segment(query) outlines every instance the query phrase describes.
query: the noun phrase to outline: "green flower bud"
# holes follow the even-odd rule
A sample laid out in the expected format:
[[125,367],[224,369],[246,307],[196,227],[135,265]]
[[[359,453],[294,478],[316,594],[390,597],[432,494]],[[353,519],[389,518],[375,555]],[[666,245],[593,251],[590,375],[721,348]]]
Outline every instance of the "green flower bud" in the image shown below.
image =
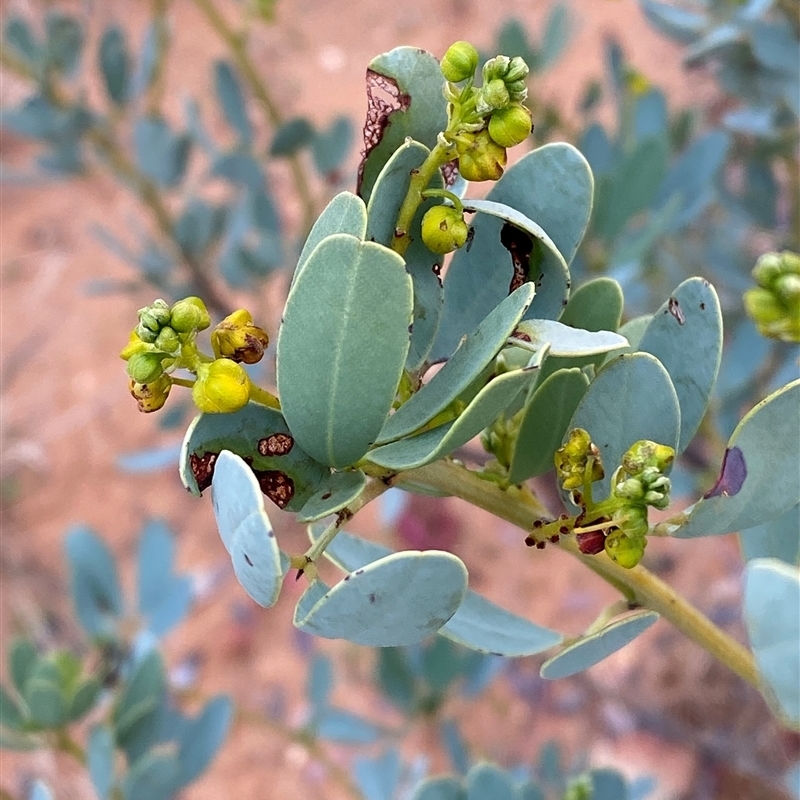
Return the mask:
[[606,554],[616,563],[622,567],[628,569],[635,567],[641,560],[644,554],[646,543],[646,537],[633,537],[621,530],[612,530],[606,537],[604,547]]
[[502,78],[507,84],[526,80],[529,73],[529,67],[521,56],[511,58],[507,69]]
[[129,385],[131,395],[137,400],[139,410],[144,413],[151,413],[158,410],[163,407],[167,399],[172,385],[172,381],[169,375],[163,374],[151,383],[139,383],[132,379],[130,380]]
[[169,324],[170,318],[170,312],[168,304],[163,300],[157,299],[152,304],[141,309],[137,312],[140,322],[140,326],[157,333],[162,326]]
[[783,273],[783,261],[780,254],[773,252],[762,255],[758,260],[752,271],[752,276],[759,286],[766,288],[770,288],[775,279]]
[[171,308],[170,326],[178,333],[186,333],[203,330],[209,327],[211,322],[210,316],[204,303],[199,297],[191,296],[178,301]]
[[441,61],[441,71],[446,80],[455,83],[461,82],[472,77],[479,62],[479,54],[473,45],[465,41],[457,41],[448,48]]
[[622,498],[639,501],[643,500],[645,493],[645,488],[641,481],[637,478],[629,478],[616,486],[614,490],[615,495]]
[[431,208],[426,212],[422,220],[421,227],[422,239],[426,246],[435,253],[446,254],[463,246],[466,241],[468,233],[468,226],[463,217],[455,208],[443,205],[439,205]]
[[500,79],[494,79],[482,87],[481,92],[481,98],[483,101],[483,105],[479,104],[478,108],[485,108],[489,110],[504,108],[510,101],[509,93],[504,82]]
[[241,365],[227,358],[220,358],[212,362],[201,364],[197,371],[197,379],[192,389],[193,402],[204,413],[229,413],[239,410],[247,404],[250,394],[250,383],[247,374]]
[[172,354],[176,353],[179,349],[181,345],[180,338],[174,329],[169,326],[165,326],[159,333],[154,343],[156,348],[161,351]]
[[252,314],[244,309],[239,309],[228,316],[217,325],[211,335],[212,348],[217,358],[227,358],[240,363],[254,364],[260,361],[269,343],[269,338],[266,332],[253,324]]
[[604,476],[604,471],[597,447],[592,443],[588,432],[578,428],[571,431],[567,442],[556,451],[554,459],[559,480],[564,490],[569,491],[582,488],[587,466],[591,458],[592,463],[590,477],[591,482],[601,480]]
[[527,99],[528,93],[527,83],[523,80],[506,83],[506,87],[509,93],[510,98],[512,102],[522,103]]
[[158,379],[163,373],[162,360],[166,354],[159,352],[139,352],[132,354],[128,361],[127,371],[132,380],[140,384],[148,384]]
[[498,79],[503,80],[511,64],[511,59],[503,55],[499,55],[485,62],[482,71],[483,83],[485,87],[492,80]]
[[491,139],[488,130],[484,129],[474,134],[462,134],[457,141],[458,162],[459,172],[465,180],[476,182],[488,180],[497,180],[502,176],[507,159],[506,150]]
[[516,146],[525,140],[530,134],[532,130],[532,123],[530,111],[524,106],[516,103],[497,110],[490,116],[488,130],[491,137],[498,145],[506,148]]
[[774,291],[783,302],[788,306],[797,305],[800,300],[800,274],[785,274],[778,277],[774,283]]

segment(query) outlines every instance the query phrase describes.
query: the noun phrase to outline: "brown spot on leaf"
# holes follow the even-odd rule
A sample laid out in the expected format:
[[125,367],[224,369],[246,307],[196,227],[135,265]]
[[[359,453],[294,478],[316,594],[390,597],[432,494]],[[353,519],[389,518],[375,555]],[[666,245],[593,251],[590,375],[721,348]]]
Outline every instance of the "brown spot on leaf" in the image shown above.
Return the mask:
[[706,499],[718,496],[734,496],[740,491],[747,476],[747,468],[742,450],[738,447],[733,447],[726,450],[719,475],[715,484],[703,497]]
[[676,319],[679,325],[683,325],[685,322],[685,316],[681,308],[678,300],[674,297],[670,297],[668,301],[668,313]]
[[605,533],[600,530],[578,534],[576,537],[579,549],[582,554],[594,555],[598,554],[604,550],[605,538]]
[[532,341],[530,336],[526,333],[520,329],[516,329],[512,335],[513,338],[530,343]]
[[441,171],[445,184],[445,188],[448,189],[454,185],[458,177],[458,160],[454,159],[441,167]]
[[263,456],[282,456],[288,454],[291,450],[294,444],[294,440],[291,435],[284,433],[276,433],[260,440],[257,446],[258,452]]
[[391,123],[390,117],[393,113],[407,110],[411,101],[410,96],[401,92],[397,82],[392,78],[381,74],[368,68],[366,75],[367,113],[363,130],[364,148],[358,170],[357,187],[357,192],[360,196],[365,164],[371,152],[381,141],[387,128]]
[[214,465],[218,457],[218,453],[207,452],[201,456],[192,453],[189,458],[189,465],[198,487],[201,492],[210,487],[212,483],[214,471]]
[[369,602],[373,605],[376,601],[376,594],[374,593],[370,593],[368,597],[369,597]]
[[332,493],[330,492],[325,492],[321,497],[322,500],[329,500],[332,495]]
[[253,566],[253,562],[252,561],[247,553],[245,553],[244,556],[244,558],[246,562],[249,566]]
[[500,238],[501,244],[510,252],[513,270],[512,278],[509,287],[509,295],[529,280],[529,266],[531,255],[533,251],[533,242],[528,234],[506,221],[501,230]]
[[295,492],[293,480],[289,476],[282,472],[277,470],[253,470],[263,493],[277,505],[281,509],[285,508],[291,500]]

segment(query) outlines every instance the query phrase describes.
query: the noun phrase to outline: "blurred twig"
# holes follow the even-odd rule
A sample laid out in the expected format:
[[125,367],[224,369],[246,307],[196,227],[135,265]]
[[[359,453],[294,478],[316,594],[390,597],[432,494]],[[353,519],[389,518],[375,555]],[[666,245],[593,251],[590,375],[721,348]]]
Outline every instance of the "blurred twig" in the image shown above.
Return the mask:
[[166,86],[166,64],[171,40],[167,16],[170,0],[152,0],[152,12],[156,35],[156,53],[150,85],[147,96],[147,107],[149,115],[160,115]]
[[[204,15],[213,29],[227,45],[238,68],[261,108],[270,126],[277,129],[283,123],[283,115],[271,96],[268,88],[247,52],[247,44],[245,36],[235,31],[218,10],[212,0],[194,0],[195,4]],[[307,233],[312,227],[316,217],[316,210],[305,171],[298,155],[294,154],[288,157],[296,190],[303,206],[303,234]]]

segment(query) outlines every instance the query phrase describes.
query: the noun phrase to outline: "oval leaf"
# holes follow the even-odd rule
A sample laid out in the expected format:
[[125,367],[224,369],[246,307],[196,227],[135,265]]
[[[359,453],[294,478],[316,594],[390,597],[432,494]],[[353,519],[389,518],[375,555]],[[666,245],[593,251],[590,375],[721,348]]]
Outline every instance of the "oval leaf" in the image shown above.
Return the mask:
[[415,394],[388,419],[377,440],[379,445],[405,436],[425,425],[457,398],[476,380],[504,346],[524,315],[534,296],[534,286],[526,283],[510,295],[498,305],[464,341],[443,367]]
[[595,633],[582,637],[576,642],[569,645],[542,665],[539,675],[546,679],[555,679],[567,677],[583,671],[593,666],[628,644],[653,624],[660,617],[657,613],[650,611],[643,611],[631,615],[619,621],[614,622]]
[[609,494],[611,476],[628,448],[638,440],[646,439],[675,448],[678,442],[680,427],[680,410],[676,393],[668,374],[659,361],[649,354],[638,353],[622,356],[612,361],[600,371],[583,396],[567,428],[567,433],[574,428],[585,428],[599,449],[605,469],[605,479],[595,484],[595,498],[599,499]]
[[694,436],[706,412],[719,368],[722,348],[722,317],[718,298],[712,286],[702,278],[691,278],[680,285],[661,308],[654,314],[640,341],[638,351],[650,353],[659,359],[669,374],[678,396],[681,414],[681,431],[677,453],[683,452]]
[[360,495],[366,484],[366,475],[359,470],[350,472],[332,473],[322,486],[308,501],[297,515],[297,521],[302,522],[312,522],[336,512],[343,508]]
[[800,472],[797,468],[797,432],[800,428],[800,379],[778,390],[756,406],[743,418],[730,438],[717,482],[690,511],[688,522],[676,530],[672,535],[682,538],[728,533],[752,527],[780,517],[796,504],[800,495]]
[[220,536],[231,557],[236,577],[249,596],[261,606],[268,607],[274,604],[277,600],[283,578],[288,570],[288,560],[280,551],[268,517],[264,508],[263,497],[258,481],[250,468],[240,457],[228,451],[222,451],[216,461],[212,492],[213,508]]
[[239,411],[228,414],[201,414],[191,423],[185,435],[181,451],[180,466],[181,479],[188,490],[197,496],[211,485],[216,458],[222,450],[229,450],[247,461],[259,476],[264,493],[281,508],[291,511],[299,510],[320,487],[328,485],[329,469],[314,460],[295,442],[280,411],[251,403]]
[[[585,232],[592,206],[593,180],[590,168],[584,157],[571,145],[559,143],[544,146],[529,153],[507,171],[488,194],[487,199],[511,207],[546,231],[566,264],[570,263]],[[475,219],[473,227],[475,232],[471,248],[458,250],[451,264],[445,282],[445,304],[442,322],[432,353],[434,359],[446,358],[456,347],[462,336],[472,330],[508,293],[514,269],[511,255],[499,238],[505,221],[485,214]],[[558,319],[563,309],[568,291],[561,268],[538,277],[539,264],[529,277],[538,283],[537,295],[527,315],[531,318]],[[544,259],[545,253],[534,249],[534,258]],[[552,252],[542,245],[542,251]]]
[[589,384],[589,380],[579,368],[557,371],[539,384],[525,406],[514,448],[509,473],[511,481],[517,484],[553,469],[555,452],[560,447],[572,417]]
[[757,559],[748,564],[745,571],[744,616],[752,648],[766,689],[765,695],[782,718],[795,728],[800,728],[800,661],[797,656],[800,649],[800,616],[796,613],[800,605],[800,573],[796,567],[790,566],[776,559]]
[[785,562],[796,566],[800,565],[800,505],[796,505],[780,518],[740,532],[740,540],[743,556],[748,561],[758,558],[777,558]]
[[407,357],[413,308],[412,284],[400,256],[384,247],[343,233],[327,237],[316,247],[288,295],[277,345],[277,378],[284,416],[299,445],[318,461],[337,467],[346,467],[360,459],[376,439],[390,411]]
[[296,625],[302,630],[327,638],[339,638],[369,646],[398,646],[414,644],[439,630],[454,614],[463,601],[467,587],[467,571],[460,559],[449,553],[433,550],[424,552],[408,551],[387,556],[351,573],[324,595]]
[[[518,331],[529,339],[531,345],[538,349],[546,343],[550,343],[549,356],[582,357],[606,353],[610,351],[628,347],[628,342],[623,336],[608,330],[592,331],[572,327],[553,320],[526,320],[520,324]],[[519,336],[515,334],[516,338],[525,338]]]

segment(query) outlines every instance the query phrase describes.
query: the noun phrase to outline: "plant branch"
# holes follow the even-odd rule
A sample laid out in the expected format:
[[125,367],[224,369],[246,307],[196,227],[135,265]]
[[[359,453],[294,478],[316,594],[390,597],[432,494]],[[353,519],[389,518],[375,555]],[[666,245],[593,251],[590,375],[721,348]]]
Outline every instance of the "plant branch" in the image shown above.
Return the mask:
[[147,108],[150,115],[160,115],[164,95],[166,87],[166,65],[170,44],[170,32],[167,17],[170,0],[152,0],[152,13],[155,27],[156,53],[150,86],[147,96]]
[[[195,4],[204,15],[212,28],[228,47],[240,72],[263,111],[266,118],[271,127],[277,128],[283,123],[283,116],[278,106],[272,98],[268,88],[248,54],[245,37],[235,31],[216,7],[214,0],[194,0]],[[304,233],[308,233],[315,222],[316,210],[306,173],[298,155],[294,154],[287,157],[297,192],[303,208],[303,223]]]
[[[158,229],[178,250],[198,291],[210,308],[221,316],[227,316],[232,310],[205,273],[202,264],[178,244],[174,235],[174,223],[155,183],[139,171],[116,141],[108,128],[94,125],[86,130],[85,137],[103,156],[112,171],[129,186],[149,210]],[[26,79],[34,80],[35,76],[26,64],[10,55],[5,50],[0,53],[0,65]],[[47,97],[59,108],[69,108],[71,100],[57,86],[50,84]]]
[[[640,565],[629,570],[618,566],[604,553],[588,556],[581,553],[574,537],[564,536],[558,545],[581,561],[594,572],[617,588],[639,605],[657,612],[712,655],[724,663],[745,681],[756,688],[760,686],[757,668],[752,654],[742,645],[720,629],[668,585]],[[398,474],[391,482],[396,485],[407,483],[420,484],[461,498],[529,532],[533,529],[533,523],[548,513],[540,501],[531,494],[518,489],[513,492],[503,490],[497,485],[451,461],[442,461]]]

